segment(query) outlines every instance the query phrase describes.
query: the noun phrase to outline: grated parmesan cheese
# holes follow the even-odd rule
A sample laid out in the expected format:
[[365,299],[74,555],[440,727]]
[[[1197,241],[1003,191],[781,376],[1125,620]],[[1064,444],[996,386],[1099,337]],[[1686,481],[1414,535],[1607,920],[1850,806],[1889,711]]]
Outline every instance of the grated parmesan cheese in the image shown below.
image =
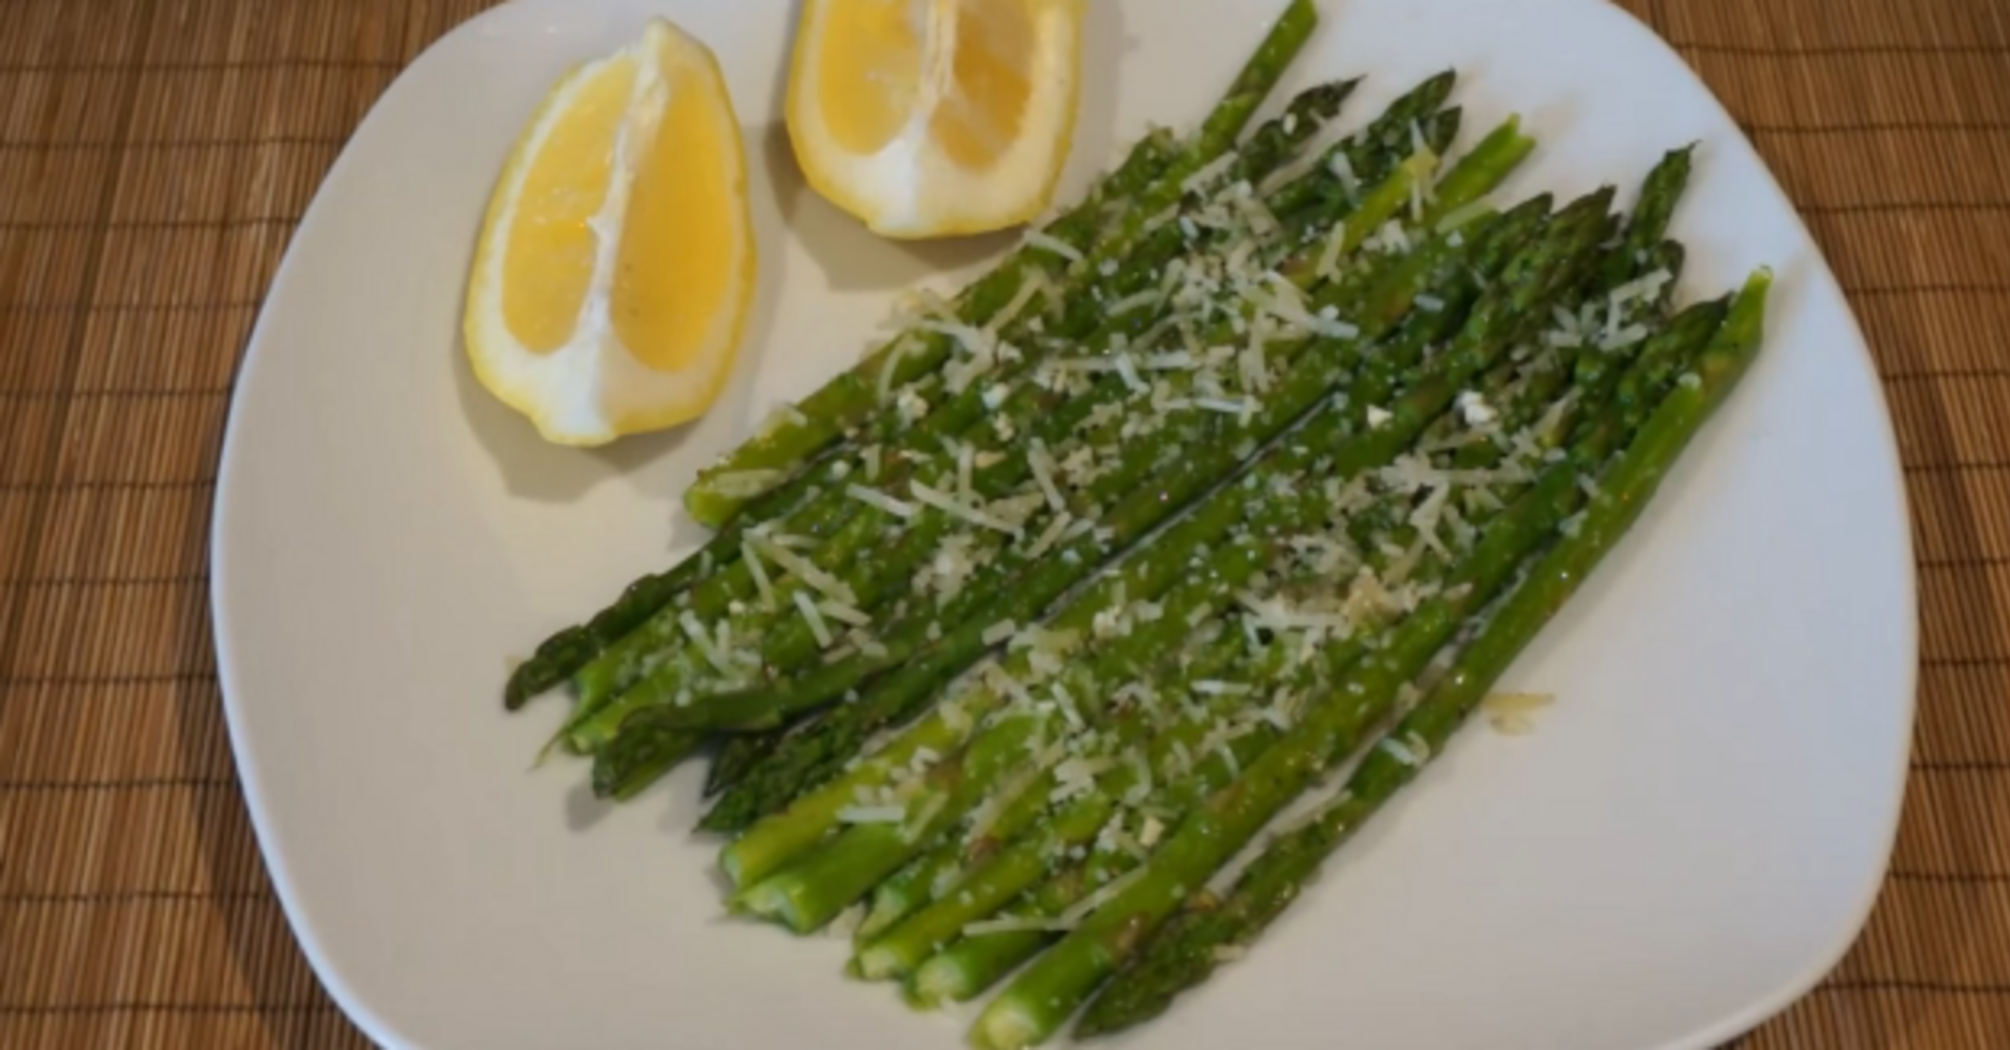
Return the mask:
[[1083,253],[1069,244],[1038,229],[1029,229],[1024,236],[1024,242],[1027,247],[1045,251],[1055,255],[1071,264],[1079,264],[1085,261]]
[[1152,869],[1148,866],[1140,866],[1112,880],[1067,910],[1060,917],[1060,921],[1072,927],[1122,893],[1147,875]]
[[1404,743],[1392,737],[1385,737],[1378,743],[1377,747],[1402,764],[1413,767],[1421,766],[1424,760]]
[[1037,437],[1030,442],[1027,460],[1036,483],[1050,508],[1058,514],[1066,510],[1065,502],[1054,480],[1057,465],[1044,443]]
[[710,634],[688,608],[679,615],[678,623],[684,634],[697,646],[704,658],[723,674],[736,675],[737,670]]
[[1135,362],[1127,350],[1114,355],[1114,363],[1115,369],[1127,388],[1134,394],[1145,392],[1149,389],[1140,376]]
[[849,604],[827,599],[817,604],[819,612],[826,617],[854,627],[870,626],[871,618],[861,610]]
[[1351,204],[1358,207],[1360,203],[1362,185],[1345,150],[1337,150],[1333,152],[1329,168]]
[[879,805],[875,806],[851,805],[839,810],[837,817],[840,822],[850,824],[899,824],[906,818],[906,810],[902,805]]
[[1140,309],[1157,306],[1162,298],[1162,293],[1156,289],[1147,289],[1115,301],[1106,307],[1105,316],[1113,318],[1120,317]]
[[915,505],[892,498],[877,490],[856,484],[848,484],[845,491],[850,498],[866,504],[903,520],[912,518],[919,510]]
[[1240,159],[1240,153],[1231,150],[1224,153],[1187,177],[1181,184],[1181,191],[1185,194],[1198,194],[1208,189]]
[[1022,279],[1012,298],[984,325],[983,334],[996,350],[998,335],[1014,322],[1035,295],[1040,294],[1045,275],[1035,268],[1028,268],[1026,274],[1039,274],[1038,279]]
[[905,337],[897,340],[887,352],[877,383],[878,402],[883,405],[894,399],[892,389],[897,370],[901,360],[911,351],[911,341]]
[[1459,394],[1457,401],[1457,407],[1468,426],[1483,427],[1493,423],[1499,419],[1499,413],[1485,401],[1483,394],[1473,391],[1466,391]]
[[798,590],[791,595],[794,603],[803,616],[820,649],[828,649],[832,644],[833,638],[829,628],[815,603],[806,592]]
[[742,561],[748,566],[749,575],[754,582],[764,608],[771,611],[776,608],[775,593],[771,580],[752,543],[743,536],[741,544]]
[[1076,523],[1065,510],[1053,517],[1028,551],[1027,558],[1038,558],[1045,554]]
[[818,567],[808,559],[790,549],[786,544],[796,539],[777,535],[752,538],[758,552],[826,597],[848,605],[856,605],[856,595],[848,585]]
[[1019,537],[1023,533],[1019,527],[976,508],[967,505],[917,480],[910,481],[910,493],[918,501],[933,507],[970,524]]
[[1057,682],[1051,686],[1051,691],[1064,717],[1072,729],[1078,732],[1086,728],[1086,724],[1082,717],[1072,696],[1061,683]]

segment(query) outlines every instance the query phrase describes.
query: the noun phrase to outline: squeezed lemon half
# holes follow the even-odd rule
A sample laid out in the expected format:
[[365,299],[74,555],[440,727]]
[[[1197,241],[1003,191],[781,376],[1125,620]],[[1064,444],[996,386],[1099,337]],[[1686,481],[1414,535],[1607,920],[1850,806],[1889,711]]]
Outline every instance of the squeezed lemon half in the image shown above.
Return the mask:
[[529,418],[546,441],[594,447],[628,434],[671,427],[701,416],[715,400],[732,370],[756,281],[757,261],[740,127],[716,60],[707,47],[666,20],[655,19],[625,48],[575,69],[556,84],[518,139],[491,197],[470,272],[463,335],[474,372],[487,391]]

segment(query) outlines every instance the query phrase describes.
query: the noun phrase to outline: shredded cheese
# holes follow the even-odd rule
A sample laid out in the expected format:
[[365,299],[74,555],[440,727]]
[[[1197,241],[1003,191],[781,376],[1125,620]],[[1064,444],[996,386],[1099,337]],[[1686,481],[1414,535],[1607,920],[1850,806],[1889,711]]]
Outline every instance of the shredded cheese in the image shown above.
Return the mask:
[[775,593],[771,580],[754,546],[748,539],[743,537],[741,544],[742,561],[748,566],[749,574],[755,584],[763,607],[771,611],[776,608]]
[[910,482],[910,493],[918,501],[933,507],[970,524],[1008,534],[1017,537],[1023,534],[1019,527],[976,508],[965,504],[915,479]]
[[1030,443],[1027,458],[1033,476],[1050,509],[1058,514],[1066,509],[1065,502],[1054,480],[1054,475],[1057,466],[1044,443],[1035,437]]
[[839,810],[837,817],[840,822],[850,824],[899,824],[906,818],[906,807],[898,805],[881,805],[875,806],[851,805]]
[[877,490],[856,484],[847,484],[845,491],[850,498],[878,509],[890,515],[904,520],[912,518],[918,511],[917,506],[893,498]]
[[1060,921],[1072,927],[1122,893],[1147,875],[1152,870],[1147,866],[1140,866],[1109,882],[1064,912],[1060,917]]
[[1024,236],[1024,243],[1029,247],[1049,252],[1072,264],[1078,264],[1084,261],[1083,253],[1071,245],[1038,229],[1029,229]]
[[827,649],[832,645],[833,637],[829,628],[816,604],[805,591],[798,590],[792,593],[793,602],[804,618],[820,649]]
[[848,605],[857,604],[856,596],[851,588],[804,557],[784,545],[784,538],[777,536],[751,538],[757,551],[768,559],[825,596]]

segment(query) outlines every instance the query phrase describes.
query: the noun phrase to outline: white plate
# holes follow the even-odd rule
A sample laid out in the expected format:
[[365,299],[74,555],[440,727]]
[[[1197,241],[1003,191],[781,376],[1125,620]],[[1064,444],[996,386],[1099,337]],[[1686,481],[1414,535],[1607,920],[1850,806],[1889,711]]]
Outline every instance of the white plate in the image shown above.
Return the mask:
[[[700,540],[676,504],[693,472],[784,397],[802,394],[859,351],[899,289],[972,269],[1006,241],[904,247],[875,240],[803,189],[776,116],[793,5],[782,0],[521,0],[472,20],[433,47],[386,92],[329,175],[273,284],[239,380],[217,501],[214,610],[231,734],[254,821],[288,917],[333,997],[379,1042],[429,1050],[576,1047],[956,1047],[961,1026],[911,1014],[888,989],[841,978],[845,945],[721,919],[714,842],[692,839],[699,767],[612,813],[591,802],[576,762],[526,768],[565,706],[553,699],[508,717],[497,701],[507,659]],[[1757,1022],[1809,987],[1854,938],[1879,883],[1899,810],[1915,683],[1914,603],[1907,521],[1889,422],[1866,350],[1830,271],[1745,139],[1674,54],[1618,10],[1594,0],[1328,0],[1326,21],[1284,88],[1343,73],[1371,76],[1349,111],[1357,123],[1424,74],[1455,64],[1469,141],[1515,109],[1544,145],[1505,193],[1633,185],[1664,148],[1701,139],[1697,178],[1675,226],[1690,248],[1686,295],[1719,294],[1761,262],[1780,274],[1764,359],[1695,445],[1635,533],[1515,669],[1511,682],[1560,694],[1533,737],[1510,739],[1477,728],[1345,853],[1257,952],[1125,1045],[1212,1049],[1260,1035],[1265,1046],[1528,1050],[1703,1047]],[[586,453],[549,447],[472,382],[456,341],[462,282],[483,204],[511,139],[555,75],[628,39],[648,13],[667,13],[717,49],[747,128],[763,273],[744,365],[717,411],[691,430]],[[1260,35],[1282,1],[1128,0],[1093,7],[1087,93],[1066,189],[1074,193],[1150,120],[1190,126]]]

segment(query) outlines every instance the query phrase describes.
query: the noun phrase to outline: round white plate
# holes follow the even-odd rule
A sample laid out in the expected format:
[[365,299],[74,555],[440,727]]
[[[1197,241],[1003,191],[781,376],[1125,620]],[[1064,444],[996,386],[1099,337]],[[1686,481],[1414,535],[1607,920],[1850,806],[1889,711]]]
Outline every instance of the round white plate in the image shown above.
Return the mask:
[[[858,353],[904,288],[967,276],[1011,239],[905,246],[874,239],[803,187],[777,115],[793,6],[784,0],[520,0],[472,20],[432,47],[385,93],[328,176],[272,286],[238,382],[216,508],[214,612],[230,731],[254,822],[283,904],[315,969],[342,1007],[380,1043],[431,1050],[591,1047],[954,1048],[961,1023],[911,1014],[888,989],[842,978],[845,945],[723,919],[713,842],[691,837],[701,770],[694,764],[618,811],[592,802],[576,761],[529,764],[565,707],[554,698],[509,717],[498,702],[507,660],[700,540],[677,503],[697,467]],[[1251,956],[1122,1045],[1177,1048],[1354,1046],[1376,1050],[1601,1050],[1702,1047],[1755,1023],[1812,985],[1858,931],[1880,881],[1899,810],[1912,711],[1916,641],[1909,536],[1892,435],[1868,354],[1830,271],[1760,161],[1704,88],[1650,32],[1598,0],[1327,0],[1326,21],[1283,88],[1346,73],[1370,77],[1348,111],[1357,124],[1418,78],[1451,64],[1461,70],[1468,142],[1515,110],[1543,145],[1503,195],[1634,185],[1664,148],[1701,140],[1696,179],[1675,226],[1690,250],[1684,297],[1720,294],[1762,262],[1779,272],[1765,356],[1681,464],[1641,524],[1505,683],[1558,694],[1535,736],[1507,739],[1478,726],[1359,839]],[[491,183],[517,130],[561,70],[629,39],[649,14],[668,14],[717,50],[745,121],[763,271],[743,365],[725,398],[702,424],[589,453],[547,446],[472,381],[457,340],[462,281]],[[1087,90],[1065,190],[1071,197],[1150,121],[1190,127],[1259,37],[1283,0],[1098,0],[1091,15]]]

